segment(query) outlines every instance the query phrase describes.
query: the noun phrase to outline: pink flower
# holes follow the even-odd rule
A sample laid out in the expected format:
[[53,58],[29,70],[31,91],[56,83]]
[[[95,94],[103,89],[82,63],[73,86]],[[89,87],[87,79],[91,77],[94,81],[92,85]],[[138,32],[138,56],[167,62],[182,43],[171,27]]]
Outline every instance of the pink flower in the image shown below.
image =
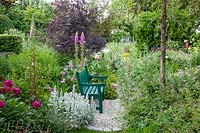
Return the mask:
[[61,73],[61,77],[64,78],[65,76],[65,72],[63,70]]
[[2,110],[5,106],[5,104],[3,100],[0,100],[0,108],[2,108]]
[[74,68],[73,64],[69,64],[69,66],[72,70]]
[[100,59],[100,55],[99,54],[95,54],[94,57],[97,61],[98,60]]
[[82,67],[83,65],[81,62],[79,66]]
[[49,88],[50,93],[52,91],[54,91],[54,88]]
[[85,37],[83,31],[81,34],[80,40],[80,44],[84,44],[85,42]]
[[72,83],[73,82],[76,80],[74,76],[71,78]]
[[11,91],[11,88],[7,86],[3,86],[1,89],[2,94],[3,93],[6,93]]
[[61,82],[60,80],[61,83],[65,83],[65,79],[64,78]]
[[32,103],[32,107],[38,109],[39,109],[41,105],[39,100],[38,102],[37,100],[33,102]]
[[78,42],[78,32],[76,32],[74,39],[75,46]]
[[21,91],[20,90],[19,88],[13,88],[13,92],[15,96],[19,95]]
[[8,87],[12,88],[13,85],[12,80],[8,80],[4,81],[4,86],[8,86]]

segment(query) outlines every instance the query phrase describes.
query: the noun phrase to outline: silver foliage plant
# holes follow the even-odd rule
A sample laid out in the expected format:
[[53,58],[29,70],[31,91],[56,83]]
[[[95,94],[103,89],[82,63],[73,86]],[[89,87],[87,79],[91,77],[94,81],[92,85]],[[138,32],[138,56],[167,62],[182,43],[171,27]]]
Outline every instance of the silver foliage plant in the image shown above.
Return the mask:
[[65,130],[78,129],[88,124],[93,120],[94,116],[93,111],[88,99],[78,94],[73,91],[69,93],[65,93],[59,92],[55,89],[51,93],[51,97],[49,98],[48,105],[50,111],[49,112],[49,119],[53,125],[61,130]]

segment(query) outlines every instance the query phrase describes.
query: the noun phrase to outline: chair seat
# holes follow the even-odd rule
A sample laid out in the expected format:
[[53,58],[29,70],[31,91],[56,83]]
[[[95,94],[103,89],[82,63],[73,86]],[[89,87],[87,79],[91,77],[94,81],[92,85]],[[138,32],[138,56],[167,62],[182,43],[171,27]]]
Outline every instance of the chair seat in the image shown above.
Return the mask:
[[[92,96],[97,95],[99,95],[98,91],[98,87],[96,86],[85,86],[84,88],[83,86],[83,91],[84,95]],[[104,87],[103,86],[101,87],[100,88],[102,94],[103,92]]]

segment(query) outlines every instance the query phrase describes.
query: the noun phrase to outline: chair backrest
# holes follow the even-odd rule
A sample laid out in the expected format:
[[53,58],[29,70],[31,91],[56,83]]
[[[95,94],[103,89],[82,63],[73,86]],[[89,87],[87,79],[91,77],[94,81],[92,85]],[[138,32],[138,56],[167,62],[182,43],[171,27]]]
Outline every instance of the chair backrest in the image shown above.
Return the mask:
[[86,65],[84,69],[85,70],[83,70],[80,72],[76,72],[76,76],[78,83],[81,93],[82,94],[83,94],[82,85],[84,83],[89,83],[89,75],[88,70]]

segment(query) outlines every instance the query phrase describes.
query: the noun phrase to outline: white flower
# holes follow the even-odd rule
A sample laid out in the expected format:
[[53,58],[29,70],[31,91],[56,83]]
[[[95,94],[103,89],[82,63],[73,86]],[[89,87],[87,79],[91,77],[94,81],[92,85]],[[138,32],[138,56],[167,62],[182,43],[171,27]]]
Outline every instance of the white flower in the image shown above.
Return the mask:
[[104,53],[109,53],[110,51],[110,49],[106,48],[105,48],[101,51]]

